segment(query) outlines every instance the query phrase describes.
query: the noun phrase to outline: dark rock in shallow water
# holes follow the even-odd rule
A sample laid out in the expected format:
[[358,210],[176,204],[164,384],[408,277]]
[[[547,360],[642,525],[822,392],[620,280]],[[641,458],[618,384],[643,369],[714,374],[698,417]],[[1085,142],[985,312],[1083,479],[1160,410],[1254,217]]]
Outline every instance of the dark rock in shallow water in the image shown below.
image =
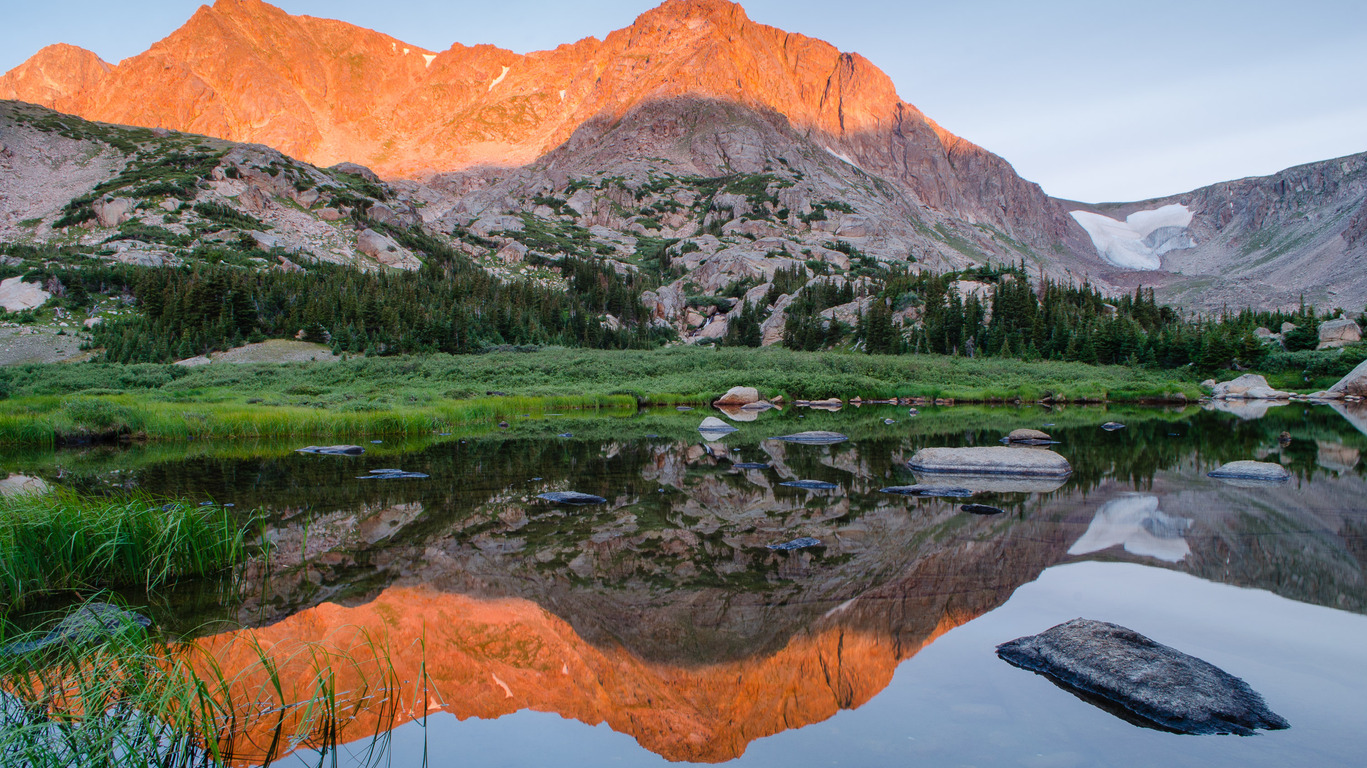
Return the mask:
[[820,546],[822,542],[817,539],[809,537],[802,537],[790,541],[779,544],[766,545],[766,548],[772,551],[789,551],[816,546]]
[[424,479],[430,477],[426,474],[418,473],[395,469],[381,469],[377,470],[371,470],[369,475],[357,477],[357,479]]
[[811,490],[827,490],[839,488],[837,484],[822,481],[804,480],[781,482],[780,485],[789,487],[793,487]]
[[887,493],[923,497],[941,497],[964,498],[971,497],[975,493],[971,490],[966,488],[918,484],[909,486],[896,486],[879,489],[883,493]]
[[1126,428],[1126,425],[1116,422],[1107,422],[1101,426],[1102,429],[1108,431],[1115,431]]
[[754,462],[741,462],[732,464],[732,468],[747,470],[760,470],[770,468],[770,465],[766,463]]
[[606,502],[605,498],[593,495],[575,492],[548,492],[550,493],[539,494],[538,498],[557,503],[577,505],[582,505],[601,504]]
[[1208,663],[1156,642],[1132,630],[1114,624],[1078,618],[1052,628],[1040,634],[1017,639],[997,646],[997,654],[1010,664],[1039,673],[1073,694],[1134,724],[1176,733],[1250,735],[1258,728],[1273,730],[1289,728],[1289,723],[1268,708],[1259,694],[1242,680]]
[[960,507],[961,511],[979,515],[991,515],[1004,514],[1004,510],[995,507],[979,504],[965,504]]
[[363,447],[354,445],[336,445],[332,446],[309,446],[296,450],[296,452],[326,455],[353,456],[364,454],[365,450]]
[[0,645],[0,656],[24,654],[63,644],[88,643],[107,639],[117,633],[135,628],[140,630],[151,626],[150,619],[134,612],[128,611],[108,603],[97,602],[82,606],[59,622],[57,626],[45,636],[36,640]]
[[849,440],[848,436],[839,433],[828,431],[807,431],[790,435],[773,437],[769,439],[802,444],[834,444]]

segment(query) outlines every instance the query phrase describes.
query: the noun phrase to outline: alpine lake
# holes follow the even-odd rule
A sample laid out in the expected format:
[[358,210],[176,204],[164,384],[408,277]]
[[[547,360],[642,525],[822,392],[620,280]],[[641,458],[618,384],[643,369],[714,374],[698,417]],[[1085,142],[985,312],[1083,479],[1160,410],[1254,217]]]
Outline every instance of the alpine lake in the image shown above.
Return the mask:
[[[706,440],[696,426],[716,409],[568,412],[417,439],[357,438],[363,456],[297,453],[308,441],[149,444],[3,452],[0,470],[92,492],[125,489],[260,512],[259,533],[269,552],[221,579],[122,597],[153,619],[154,631],[212,649],[229,672],[246,645],[277,650],[302,642],[358,654],[384,654],[404,703],[353,717],[328,755],[303,742],[282,764],[482,766],[636,766],[683,762],[748,766],[1360,766],[1367,737],[1367,407],[1255,403],[1204,407],[996,406],[795,408],[733,414],[736,432]],[[1119,624],[1242,678],[1291,727],[1252,735],[1183,735],[1137,724],[996,656],[997,645],[1079,617]],[[919,448],[994,445],[1013,428],[1044,429],[1074,468],[1067,480],[984,478],[945,482],[972,490],[970,498],[905,496],[881,490],[923,482],[906,464]],[[1207,477],[1221,463],[1249,459],[1282,464],[1292,479],[1278,485],[1229,482]],[[806,430],[839,431],[848,441],[811,445],[771,439]],[[538,498],[555,490],[600,495],[606,502],[575,507]],[[339,691],[363,687],[364,663],[335,670]],[[307,665],[281,661],[279,676],[308,675]],[[784,486],[796,480],[824,481],[833,489]],[[999,510],[987,515],[963,511],[967,502]],[[792,549],[771,548],[806,537],[818,541]]]

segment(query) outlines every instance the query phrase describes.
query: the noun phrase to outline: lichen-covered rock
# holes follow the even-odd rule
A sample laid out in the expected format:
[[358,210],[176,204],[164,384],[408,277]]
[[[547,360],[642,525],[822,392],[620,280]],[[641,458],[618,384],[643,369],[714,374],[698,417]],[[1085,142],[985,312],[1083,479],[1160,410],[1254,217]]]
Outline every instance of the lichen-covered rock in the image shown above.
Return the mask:
[[998,656],[1012,665],[1041,674],[1083,699],[1131,722],[1156,729],[1185,734],[1227,734],[1250,735],[1257,729],[1275,730],[1289,728],[1288,722],[1269,709],[1263,700],[1246,682],[1203,660],[1158,643],[1130,629],[1113,624],[1078,618],[1032,636],[1019,638],[996,647]]

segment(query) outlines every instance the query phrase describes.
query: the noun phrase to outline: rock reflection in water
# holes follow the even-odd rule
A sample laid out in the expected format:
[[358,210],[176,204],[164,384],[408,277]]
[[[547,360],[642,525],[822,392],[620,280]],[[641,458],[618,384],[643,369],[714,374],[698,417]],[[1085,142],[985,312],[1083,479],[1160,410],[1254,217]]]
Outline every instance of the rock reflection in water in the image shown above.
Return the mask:
[[1191,519],[1169,516],[1159,511],[1159,497],[1144,495],[1127,495],[1108,501],[1099,509],[1084,535],[1069,548],[1068,555],[1080,555],[1098,552],[1120,545],[1128,552],[1173,563],[1179,562],[1190,554],[1190,549],[1183,536],[1193,523]]

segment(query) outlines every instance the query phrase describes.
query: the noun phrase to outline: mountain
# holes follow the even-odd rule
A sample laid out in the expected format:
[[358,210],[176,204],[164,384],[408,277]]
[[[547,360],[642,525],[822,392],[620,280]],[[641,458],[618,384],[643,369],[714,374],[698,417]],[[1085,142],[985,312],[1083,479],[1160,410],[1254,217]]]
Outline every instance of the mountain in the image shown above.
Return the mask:
[[[669,0],[618,32],[524,55],[481,44],[432,52],[343,22],[292,15],[258,0],[218,0],[145,52],[113,66],[76,47],[52,45],[0,78],[0,98],[22,100],[97,121],[160,128],[267,146],[311,164],[359,163],[408,190],[426,227],[444,236],[468,226],[514,266],[543,240],[526,235],[528,215],[535,229],[592,231],[595,244],[630,263],[642,237],[689,241],[673,246],[686,271],[709,270],[655,296],[657,314],[688,338],[713,338],[725,330],[692,321],[680,303],[691,283],[709,295],[729,286],[770,282],[778,268],[814,261],[853,278],[860,267],[911,261],[939,272],[991,262],[1020,262],[1053,279],[1086,280],[1116,294],[1144,284],[1191,309],[1214,309],[1225,303],[1288,308],[1300,299],[1357,310],[1367,299],[1361,261],[1367,251],[1362,155],[1144,203],[1090,205],[1051,198],[995,154],[951,134],[898,96],[891,80],[868,60],[815,39],[752,22],[739,5],[721,0]],[[1143,227],[1118,220],[1135,213]]]

